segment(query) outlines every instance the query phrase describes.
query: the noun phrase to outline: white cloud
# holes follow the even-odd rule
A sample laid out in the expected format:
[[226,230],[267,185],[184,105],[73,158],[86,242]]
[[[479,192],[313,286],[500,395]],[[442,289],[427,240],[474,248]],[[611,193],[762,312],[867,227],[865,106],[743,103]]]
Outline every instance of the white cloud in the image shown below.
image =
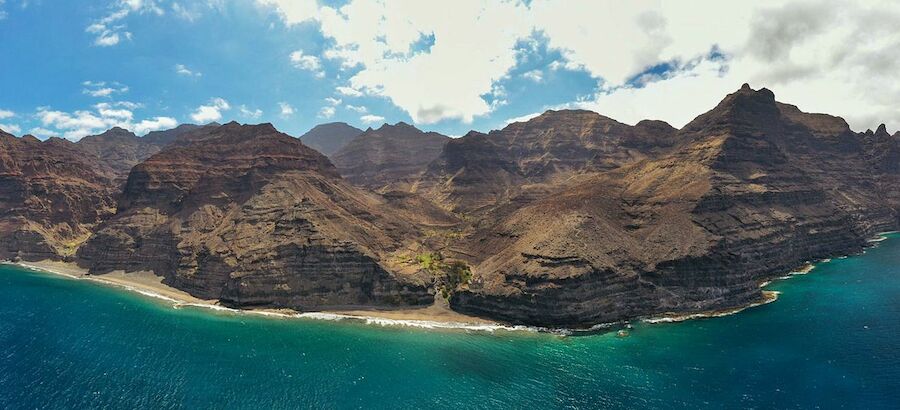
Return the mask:
[[528,114],[508,119],[505,123],[507,125],[518,122],[526,122],[542,114],[540,112],[536,112],[534,113]]
[[135,134],[142,135],[152,131],[162,130],[174,128],[179,123],[174,118],[168,117],[155,117],[155,118],[143,120],[133,126],[133,130]]
[[182,64],[175,64],[175,72],[180,75],[184,76],[193,77],[201,77],[203,73],[191,70]]
[[212,98],[208,104],[199,106],[194,113],[191,114],[191,118],[195,123],[204,124],[220,120],[222,117],[222,111],[226,111],[231,108],[229,103],[225,100],[221,98]]
[[292,25],[315,19],[317,15],[318,9],[316,0],[257,0],[257,4],[264,6],[273,6],[285,22],[287,24]]
[[380,123],[384,122],[385,118],[382,116],[374,115],[368,114],[370,115],[364,115],[360,117],[360,120],[364,123],[369,124],[376,123]]
[[368,112],[368,111],[367,107],[363,106],[359,106],[351,105],[347,104],[349,105],[345,105],[345,108],[352,111],[363,114]]
[[172,12],[178,17],[189,22],[193,22],[197,20],[201,15],[201,14],[197,8],[190,8],[181,4],[177,2],[173,2],[171,6]]
[[323,118],[327,119],[333,117],[336,111],[335,107],[333,106],[326,106],[321,108],[318,115],[321,118]]
[[317,78],[321,78],[325,76],[325,74],[322,70],[320,59],[315,56],[304,54],[302,50],[296,50],[289,55],[289,59],[294,67],[303,70],[313,72]]
[[538,69],[534,69],[536,70],[531,70],[524,73],[522,75],[523,78],[536,82],[541,82],[543,79],[543,72]]
[[5,119],[10,118],[15,116],[15,114],[13,111],[0,109],[0,119]]
[[35,136],[47,138],[53,136],[59,136],[60,134],[59,132],[40,127],[35,127],[29,130],[29,134],[31,134]]
[[72,140],[78,140],[87,135],[99,134],[112,127],[119,127],[132,130],[137,134],[142,135],[155,130],[171,128],[177,125],[177,120],[167,117],[156,117],[134,122],[134,113],[126,107],[136,108],[140,105],[129,102],[106,102],[93,105],[94,110],[78,110],[71,113],[51,109],[47,107],[39,107],[35,115],[42,127],[36,127],[29,131],[33,134],[46,137],[51,136],[60,136]]
[[21,131],[21,127],[16,124],[8,124],[0,123],[0,130],[2,130],[8,133],[16,135],[20,133]]
[[336,88],[337,92],[342,95],[352,97],[359,97],[363,95],[363,93],[353,88],[344,86],[340,86]]
[[325,100],[329,105],[334,106],[340,105],[342,102],[342,100],[337,98],[329,97],[325,98]]
[[286,102],[280,102],[279,105],[280,109],[280,113],[283,118],[287,118],[291,116],[295,113],[295,110],[293,106]]
[[117,93],[124,93],[129,91],[129,87],[128,87],[116,82],[109,83],[101,81],[100,82],[86,81],[82,83],[85,87],[82,92],[93,97],[101,98],[105,97],[109,97]]
[[246,105],[242,105],[238,107],[241,115],[247,118],[254,119],[259,119],[263,115],[263,111],[259,109],[251,109],[245,106]]
[[120,42],[122,37],[129,40],[132,38],[132,33],[126,30],[126,25],[121,21],[133,13],[145,14],[148,13],[160,16],[166,13],[159,5],[157,0],[119,0],[114,3],[111,11],[104,17],[95,21],[88,26],[85,31],[96,35],[94,45],[103,47],[107,47],[116,45]]

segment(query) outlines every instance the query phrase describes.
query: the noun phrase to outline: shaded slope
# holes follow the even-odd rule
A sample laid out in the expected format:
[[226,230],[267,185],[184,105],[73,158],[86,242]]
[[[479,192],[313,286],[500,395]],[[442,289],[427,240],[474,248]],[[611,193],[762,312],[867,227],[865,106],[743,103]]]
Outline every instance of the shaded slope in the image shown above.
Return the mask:
[[335,122],[317,125],[309,131],[301,136],[300,138],[303,143],[325,155],[330,157],[342,148],[354,138],[363,133],[363,131],[357,128],[341,122]]

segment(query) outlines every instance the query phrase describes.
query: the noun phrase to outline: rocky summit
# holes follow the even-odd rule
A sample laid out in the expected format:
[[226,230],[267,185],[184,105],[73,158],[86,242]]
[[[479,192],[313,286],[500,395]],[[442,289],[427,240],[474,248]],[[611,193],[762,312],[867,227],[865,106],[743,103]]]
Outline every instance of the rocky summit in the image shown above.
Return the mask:
[[580,327],[650,315],[726,310],[762,301],[761,283],[810,261],[860,251],[874,232],[900,229],[900,133],[890,134],[886,127],[855,133],[841,117],[803,112],[798,107],[777,101],[772,91],[744,86],[679,130],[662,121],[644,120],[632,126],[587,110],[554,110],[488,133],[472,132],[458,139],[423,131],[404,123],[360,131],[345,124],[324,124],[297,140],[267,124],[191,126],[139,138],[119,128],[77,143],[0,134],[0,204],[0,257],[73,260],[98,275],[117,270],[154,272],[168,285],[229,306],[289,308],[298,310],[399,308],[444,303],[457,312],[505,322],[557,327]]

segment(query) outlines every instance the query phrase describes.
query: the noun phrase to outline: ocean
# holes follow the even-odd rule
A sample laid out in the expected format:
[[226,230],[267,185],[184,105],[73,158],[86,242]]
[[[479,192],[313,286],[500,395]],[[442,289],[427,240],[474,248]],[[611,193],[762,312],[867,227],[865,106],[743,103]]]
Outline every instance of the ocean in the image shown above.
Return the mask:
[[0,408],[216,408],[536,408],[898,408],[900,404],[900,235],[894,234],[863,254],[820,263],[809,273],[773,282],[766,289],[780,292],[779,300],[729,316],[672,323],[634,322],[627,338],[614,331],[570,336],[524,331],[480,331],[428,329],[372,325],[350,320],[336,321],[274,318],[188,307],[174,308],[170,303],[88,281],[76,280],[8,265],[0,265]]

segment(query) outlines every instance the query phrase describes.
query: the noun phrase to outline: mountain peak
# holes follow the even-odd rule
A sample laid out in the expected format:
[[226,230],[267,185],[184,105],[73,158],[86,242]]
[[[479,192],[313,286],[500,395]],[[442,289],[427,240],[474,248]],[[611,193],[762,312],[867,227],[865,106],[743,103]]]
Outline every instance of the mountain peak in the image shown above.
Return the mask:
[[887,131],[886,129],[886,125],[883,123],[879,125],[879,126],[875,132],[875,136],[880,137],[890,137],[890,135]]
[[306,145],[329,157],[342,148],[354,138],[364,131],[343,122],[331,122],[317,125],[300,137],[300,140]]

